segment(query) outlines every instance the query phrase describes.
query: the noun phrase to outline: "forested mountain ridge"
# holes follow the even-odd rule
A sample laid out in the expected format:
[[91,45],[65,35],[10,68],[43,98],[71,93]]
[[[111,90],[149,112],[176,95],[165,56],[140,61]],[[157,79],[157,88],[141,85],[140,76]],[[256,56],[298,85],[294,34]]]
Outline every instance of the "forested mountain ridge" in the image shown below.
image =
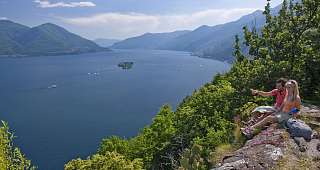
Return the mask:
[[19,24],[13,22],[8,20],[0,20],[0,54],[12,54],[16,52],[14,51],[22,51],[23,49],[23,48],[19,43],[14,40],[15,37],[19,37],[20,36],[24,33],[28,31],[30,28],[26,26]]
[[118,42],[111,46],[111,48],[128,49],[161,49],[161,46],[169,42],[173,39],[180,36],[185,34],[189,32],[190,31],[174,31],[176,32],[162,33],[146,33],[140,36],[129,38],[125,40]]
[[11,56],[24,56],[47,55],[73,54],[89,52],[93,52],[107,50],[106,48],[103,48],[91,41],[83,38],[66,30],[65,29],[54,24],[48,23],[44,24],[31,28],[13,22],[8,20],[0,20],[0,55]]

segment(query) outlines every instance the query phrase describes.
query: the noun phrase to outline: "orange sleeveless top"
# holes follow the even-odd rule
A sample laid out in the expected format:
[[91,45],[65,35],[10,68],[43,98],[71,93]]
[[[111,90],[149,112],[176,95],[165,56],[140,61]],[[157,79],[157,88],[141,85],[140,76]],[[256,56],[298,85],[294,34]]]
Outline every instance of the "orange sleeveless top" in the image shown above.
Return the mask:
[[301,109],[301,105],[300,100],[298,100],[299,99],[301,98],[296,98],[298,99],[297,100],[291,101],[285,100],[283,104],[284,104],[282,111],[286,113],[290,112],[293,108],[296,108],[300,110]]

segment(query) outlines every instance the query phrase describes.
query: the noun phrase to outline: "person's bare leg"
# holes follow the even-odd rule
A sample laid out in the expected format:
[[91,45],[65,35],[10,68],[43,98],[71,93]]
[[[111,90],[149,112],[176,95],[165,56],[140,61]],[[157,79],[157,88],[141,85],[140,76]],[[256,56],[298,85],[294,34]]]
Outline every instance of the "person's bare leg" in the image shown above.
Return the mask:
[[262,127],[268,124],[268,123],[272,123],[276,122],[276,117],[271,115],[268,116],[259,122],[252,126],[251,125],[251,129],[261,128]]

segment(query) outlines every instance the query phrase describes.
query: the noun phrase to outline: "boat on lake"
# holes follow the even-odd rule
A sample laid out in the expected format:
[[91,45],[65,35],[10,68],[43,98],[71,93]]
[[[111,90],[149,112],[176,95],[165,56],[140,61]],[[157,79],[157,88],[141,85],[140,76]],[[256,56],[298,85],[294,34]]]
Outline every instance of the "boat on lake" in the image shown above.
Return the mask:
[[47,87],[50,89],[53,88],[57,88],[57,85],[55,84],[53,84]]

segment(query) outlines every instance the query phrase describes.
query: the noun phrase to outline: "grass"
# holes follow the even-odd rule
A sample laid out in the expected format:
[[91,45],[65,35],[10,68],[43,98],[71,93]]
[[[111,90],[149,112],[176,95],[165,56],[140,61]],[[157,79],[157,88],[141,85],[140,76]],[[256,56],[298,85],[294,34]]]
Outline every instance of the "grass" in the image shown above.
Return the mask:
[[298,160],[298,163],[299,169],[304,170],[314,169],[316,167],[312,168],[314,164],[314,163],[311,159],[305,158],[301,158],[303,159]]
[[216,165],[221,162],[224,157],[230,154],[236,150],[237,148],[234,147],[234,145],[228,144],[224,144],[222,145],[221,145],[215,148],[214,152],[211,152],[210,155],[210,164],[212,165]]

